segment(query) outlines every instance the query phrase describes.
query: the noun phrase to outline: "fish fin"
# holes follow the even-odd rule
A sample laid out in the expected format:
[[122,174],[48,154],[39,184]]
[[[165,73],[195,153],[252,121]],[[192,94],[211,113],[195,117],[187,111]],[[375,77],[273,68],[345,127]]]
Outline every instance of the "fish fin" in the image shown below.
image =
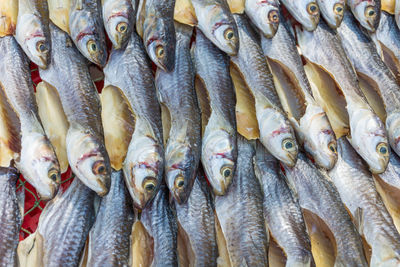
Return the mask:
[[396,78],[399,84],[400,82],[400,61],[391,50],[382,43],[379,41],[378,41],[381,52],[381,56],[384,62],[389,68],[392,72]]
[[218,218],[217,214],[214,215],[215,219],[215,224],[216,238],[218,251],[217,266],[231,267],[231,263],[227,246],[226,240],[222,229]]
[[161,110],[161,117],[163,129],[163,142],[165,147],[166,147],[169,137],[171,126],[172,117],[171,119],[171,113],[168,107],[165,103],[163,99],[163,95],[157,88],[157,96],[160,104]]
[[7,35],[13,35],[15,32],[17,22],[18,12],[18,1],[14,0],[1,0],[0,3],[0,37],[3,37]]
[[231,13],[236,14],[242,14],[244,13],[245,5],[245,0],[227,0],[227,3],[231,12]]
[[62,30],[67,33],[70,34],[69,23],[69,14],[71,5],[70,0],[48,0],[49,17],[52,22]]
[[16,192],[17,201],[19,209],[21,216],[22,219],[24,216],[24,211],[25,195],[25,190],[21,189]]
[[151,237],[143,225],[141,221],[136,220],[132,227],[132,230],[130,238],[130,255],[129,266],[151,266],[153,259],[152,249],[153,247],[153,241]]
[[354,223],[360,235],[363,235],[364,217],[363,211],[362,208],[358,207],[357,208],[354,213]]
[[253,95],[249,89],[240,72],[231,60],[230,69],[230,73],[235,90],[236,94],[236,111],[237,131],[248,140],[256,139],[260,137],[258,121],[257,120],[255,106],[255,99]]
[[76,9],[79,10],[83,10],[83,1],[85,0],[76,0]]
[[139,36],[143,38],[143,33],[144,29],[143,28],[146,15],[146,7],[145,9],[146,4],[146,0],[140,0],[138,5],[136,23],[136,29]]
[[211,106],[210,99],[205,83],[202,78],[197,75],[196,74],[195,81],[195,88],[197,96],[201,111],[202,129],[202,134],[203,134],[208,123],[209,119],[211,115]]
[[3,87],[0,82],[0,166],[8,167],[11,161],[17,157],[21,150],[20,122],[17,114],[16,114],[8,100]]
[[395,13],[395,5],[396,1],[394,0],[381,0],[381,11],[384,11],[392,15],[396,14]]
[[126,156],[129,145],[135,126],[135,117],[131,107],[125,96],[120,89],[111,85],[109,85],[102,89],[100,96],[102,107],[101,111],[105,142],[106,149],[110,158],[111,166],[117,171],[121,169],[124,160]]
[[191,2],[191,0],[176,0],[174,12],[174,19],[179,22],[183,24],[186,24],[191,26],[195,26],[198,24],[197,17],[195,13],[194,8]]
[[84,248],[82,252],[82,255],[80,260],[79,267],[86,267],[88,262],[88,258],[89,260],[91,256],[90,253],[90,245],[89,247],[91,237],[91,233],[90,231],[88,238],[86,240]]

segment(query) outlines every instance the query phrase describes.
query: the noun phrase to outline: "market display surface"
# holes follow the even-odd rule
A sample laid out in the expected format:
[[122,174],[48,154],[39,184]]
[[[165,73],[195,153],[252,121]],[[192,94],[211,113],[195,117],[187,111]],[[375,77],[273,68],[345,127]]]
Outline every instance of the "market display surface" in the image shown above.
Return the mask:
[[400,266],[400,0],[19,0],[0,0],[0,266],[281,266]]

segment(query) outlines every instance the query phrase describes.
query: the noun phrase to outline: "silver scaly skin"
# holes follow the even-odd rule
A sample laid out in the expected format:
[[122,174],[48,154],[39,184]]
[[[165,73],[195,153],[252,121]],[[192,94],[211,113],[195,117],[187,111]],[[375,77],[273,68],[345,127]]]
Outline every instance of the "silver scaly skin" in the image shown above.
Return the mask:
[[336,255],[335,266],[368,266],[367,262],[365,258],[361,239],[348,214],[336,189],[330,180],[317,170],[304,154],[300,153],[296,166],[291,168],[284,165],[287,181],[293,190],[299,201],[301,208],[315,215],[325,223],[333,235],[336,244],[335,249]]
[[197,26],[207,38],[213,42],[219,49],[231,56],[236,55],[239,47],[239,38],[236,25],[226,0],[192,0],[192,2],[198,22]]
[[263,208],[265,221],[271,234],[276,242],[283,250],[286,256],[286,266],[313,266],[315,265],[311,251],[311,244],[308,235],[302,212],[299,204],[292,194],[284,178],[280,173],[280,166],[278,161],[263,147],[261,143],[257,142],[256,147],[256,155],[254,159],[254,166],[255,174],[261,185],[264,197]]
[[175,22],[176,36],[175,68],[172,72],[168,72],[158,69],[155,78],[159,101],[168,110],[170,123],[170,127],[165,148],[165,173],[167,185],[175,199],[181,204],[187,201],[190,194],[195,178],[201,155],[201,119],[200,110],[198,106],[194,85],[194,68],[190,53],[190,44],[192,33],[192,27]]
[[254,174],[253,161],[255,154],[254,143],[247,141],[243,136],[238,136],[238,153],[237,168],[232,183],[225,196],[215,196],[215,212],[225,240],[231,266],[267,266],[268,262],[268,253],[267,251],[269,239],[268,233],[266,229],[263,214],[263,196],[261,191],[261,187]]
[[78,266],[85,244],[87,237],[95,219],[94,202],[95,193],[83,184],[79,179],[75,178],[72,183],[65,192],[59,191],[58,195],[52,200],[48,202],[39,219],[38,227],[36,233],[36,240],[35,245],[42,246],[38,249],[43,253],[41,256],[42,266],[54,267],[61,266]]
[[118,49],[122,47],[127,43],[132,31],[135,30],[136,9],[135,0],[102,0],[102,9],[103,21],[106,32],[112,43],[114,48]]
[[274,0],[245,0],[245,10],[246,14],[258,29],[267,38],[272,38],[278,30],[280,18],[279,17],[279,8],[278,3]]
[[111,176],[111,185],[109,193],[101,199],[95,222],[89,233],[88,242],[88,255],[87,266],[128,266],[129,261],[130,241],[130,236],[134,219],[134,213],[131,198],[126,188],[122,171],[117,171],[113,170]]
[[151,267],[173,267],[178,266],[177,247],[177,224],[175,216],[170,206],[168,198],[169,198],[169,194],[168,187],[164,184],[162,184],[153,200],[149,204],[142,212],[140,220],[150,236],[153,240],[153,257]]
[[369,31],[373,32],[377,29],[380,22],[381,10],[381,0],[347,0],[347,4],[350,8],[355,17],[363,27]]
[[17,248],[19,241],[19,235],[22,222],[22,216],[21,216],[16,193],[16,184],[18,179],[18,175],[16,169],[11,167],[11,168],[0,167],[0,229],[1,227],[0,236],[0,266],[9,267],[14,267],[19,266],[17,255]]
[[384,125],[369,105],[359,86],[356,73],[345,53],[338,36],[324,21],[321,21],[315,31],[311,32],[297,30],[298,41],[304,57],[310,62],[322,69],[332,77],[343,94],[346,102],[346,108],[348,115],[350,131],[349,140],[358,153],[368,164],[372,172],[377,173],[381,173],[385,171],[389,159],[388,152],[389,148]]
[[47,0],[18,0],[18,20],[15,34],[15,38],[31,61],[33,62],[41,68],[47,68],[50,61],[51,45],[49,27],[49,14]]
[[264,55],[257,36],[251,27],[247,18],[245,15],[233,14],[238,26],[240,42],[240,48],[237,56],[231,57],[231,61],[236,69],[240,72],[247,86],[255,100],[255,105],[257,120],[259,125],[260,137],[260,141],[268,150],[271,154],[287,165],[294,166],[297,158],[298,148],[294,131],[285,113],[283,112],[281,104],[274,85],[273,78]]
[[39,116],[36,100],[34,94],[34,90],[29,67],[29,61],[13,36],[0,37],[0,58],[2,59],[0,63],[0,88],[2,88],[7,96],[9,102],[19,119],[20,123],[20,130],[21,144],[19,157],[15,159],[16,166],[27,181],[33,185],[43,200],[48,200],[53,198],[57,192],[61,181],[60,168],[55,152],[43,129]]
[[377,90],[383,101],[386,112],[386,128],[390,145],[395,152],[400,156],[400,88],[394,76],[389,69],[381,59],[377,52],[374,44],[370,37],[360,30],[356,20],[350,12],[346,11],[345,17],[342,25],[337,29],[341,39],[343,47],[347,55],[359,76],[366,76],[368,80],[366,81]]
[[106,44],[103,23],[102,25],[101,6],[100,0],[71,0],[71,6],[69,16],[69,20],[70,36],[78,49],[88,60],[101,67],[102,67],[106,64],[107,56]]
[[400,236],[395,227],[392,219],[385,207],[375,187],[373,178],[366,165],[353,149],[346,139],[343,137],[338,140],[338,150],[339,158],[337,163],[333,169],[329,172],[329,176],[335,185],[340,195],[342,200],[354,219],[360,235],[364,236],[366,241],[372,249],[372,253],[370,262],[371,266],[376,266],[380,265],[389,266],[399,266],[400,262]]
[[147,56],[142,41],[135,31],[132,31],[129,41],[125,48],[117,50],[113,49],[110,55],[109,61],[104,69],[105,77],[105,86],[112,85],[119,88],[131,106],[135,120],[135,124],[133,133],[125,160],[123,164],[123,169],[127,186],[133,200],[133,204],[139,209],[143,209],[146,205],[156,194],[163,178],[164,162],[164,157],[163,138],[160,107],[157,99],[150,61]]
[[[229,71],[229,57],[215,46],[206,36],[197,30],[196,43],[192,45],[193,59],[196,69],[196,87],[197,95],[201,109],[202,119],[202,137],[201,160],[207,177],[216,195],[224,195],[231,183],[236,167],[237,153],[236,134],[237,136],[235,110],[235,93]],[[217,75],[218,79],[214,79]]]
[[304,70],[303,64],[297,49],[295,39],[285,18],[281,16],[281,24],[274,38],[270,39],[262,37],[262,48],[268,60],[271,69],[284,88],[285,100],[289,104],[282,107],[290,114],[289,118],[297,134],[297,139],[307,153],[311,155],[319,167],[330,170],[337,161],[336,146],[336,139],[334,133],[327,117],[324,111],[314,99],[312,93],[309,81]]
[[320,10],[316,0],[281,0],[281,2],[286,8],[293,17],[303,26],[305,30],[310,31],[315,30],[319,22],[320,18]]
[[341,22],[342,22],[345,9],[345,4],[346,6],[345,0],[317,0],[318,5],[322,16],[325,20],[328,25],[333,29],[335,29],[340,26]]
[[40,70],[40,75],[42,79],[57,89],[66,116],[69,123],[69,127],[66,139],[66,145],[68,160],[72,170],[82,182],[101,196],[107,194],[110,184],[110,174],[111,170],[109,157],[105,148],[103,129],[101,119],[101,107],[99,95],[90,76],[86,61],[73,44],[67,34],[52,24],[50,24],[51,37],[52,43],[52,57],[50,66],[45,70]]
[[[187,202],[181,205],[177,204],[175,206],[177,218],[177,221],[180,227],[178,231],[183,231],[184,241],[182,250],[193,252],[193,255],[187,255],[189,262],[187,263],[191,266],[216,266],[218,253],[216,239],[213,203],[213,197],[205,178],[201,170],[198,170],[192,191]],[[178,254],[180,251],[180,245],[178,240]]]

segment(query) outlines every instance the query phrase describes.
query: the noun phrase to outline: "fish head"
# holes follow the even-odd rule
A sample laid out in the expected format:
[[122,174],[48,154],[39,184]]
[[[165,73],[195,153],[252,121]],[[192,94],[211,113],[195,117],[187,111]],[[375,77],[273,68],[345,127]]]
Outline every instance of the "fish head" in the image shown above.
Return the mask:
[[215,4],[216,5],[211,5],[197,14],[199,23],[198,27],[202,30],[202,31],[218,48],[226,53],[231,56],[237,55],[239,48],[239,36],[236,24],[232,15],[229,10],[229,7],[227,7]]
[[103,143],[96,138],[88,131],[82,131],[70,129],[67,134],[67,140],[66,138],[68,159],[72,170],[83,183],[94,191],[100,196],[103,196],[107,194],[110,187],[111,180],[110,176],[111,172],[110,162]]
[[224,195],[227,191],[232,182],[236,166],[237,152],[237,148],[232,136],[226,131],[221,129],[221,130],[212,132],[205,138],[203,138],[202,153],[202,162],[208,179],[216,195]]
[[380,16],[380,1],[370,0],[350,0],[351,3],[350,6],[353,13],[356,18],[360,23],[363,27],[372,32],[375,32],[379,24]]
[[257,119],[259,123],[260,134],[260,138],[261,142],[268,151],[275,157],[290,167],[294,166],[297,160],[298,148],[297,142],[292,127],[289,122],[282,113],[273,108],[267,108],[257,111]]
[[61,180],[61,175],[59,163],[53,148],[51,144],[45,135],[32,132],[22,137],[20,160],[15,163],[23,175],[36,189],[42,200],[49,200],[53,198],[58,191]]
[[345,8],[345,0],[319,0],[317,1],[323,17],[329,26],[334,29],[338,28],[343,20]]
[[124,1],[125,3],[121,3],[120,1],[106,1],[103,6],[103,12],[104,26],[109,38],[113,45],[114,49],[119,49],[126,44],[131,34],[131,32],[134,26],[133,20],[131,18],[133,12],[132,7],[130,3],[126,3],[128,1]]
[[193,184],[195,176],[196,164],[192,149],[190,147],[187,143],[175,142],[174,143],[168,142],[167,148],[165,153],[166,163],[166,176],[167,184],[174,197],[179,204],[185,203],[189,197]]
[[280,18],[279,20],[279,9],[277,3],[273,0],[254,0],[252,1],[245,1],[245,10],[248,15],[252,21],[263,34],[267,38],[272,38],[278,30]]
[[41,68],[46,69],[50,62],[50,54],[51,46],[48,34],[45,34],[45,28],[38,16],[31,14],[25,14],[19,17],[19,23],[17,24],[15,36],[18,42],[21,46],[31,61],[33,62]]
[[305,30],[310,31],[314,31],[319,23],[320,17],[320,10],[316,0],[295,0],[297,1],[290,0],[286,0],[283,2],[289,11],[296,20],[301,23]]
[[387,166],[389,159],[389,147],[384,126],[380,119],[369,109],[357,108],[357,109],[349,111],[350,123],[350,135],[348,138],[351,144],[357,152],[367,163],[372,173],[378,174],[384,172]]
[[133,138],[128,148],[127,155],[124,162],[123,169],[128,190],[133,200],[133,203],[136,208],[141,209],[145,208],[147,204],[156,194],[160,186],[162,180],[164,163],[162,146],[155,141],[152,137],[148,136]]
[[388,133],[388,137],[390,145],[397,155],[400,155],[400,113],[393,113],[386,117],[386,128]]

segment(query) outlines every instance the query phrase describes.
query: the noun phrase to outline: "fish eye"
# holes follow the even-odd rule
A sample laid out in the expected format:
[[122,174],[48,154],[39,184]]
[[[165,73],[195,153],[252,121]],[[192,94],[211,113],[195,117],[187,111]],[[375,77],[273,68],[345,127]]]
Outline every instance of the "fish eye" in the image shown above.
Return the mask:
[[224,38],[227,40],[229,40],[229,41],[233,39],[235,34],[234,35],[234,31],[230,28],[226,29],[228,30],[225,30],[224,34]]
[[376,13],[373,6],[368,6],[367,8],[366,6],[365,12],[365,16],[369,18],[372,18],[376,16]]
[[330,142],[328,146],[328,147],[333,153],[337,153],[337,147],[336,142]]
[[334,5],[334,13],[338,15],[343,15],[343,12],[344,8],[342,4],[340,3],[338,3]]
[[389,154],[389,150],[386,144],[387,143],[379,143],[376,148],[377,152],[383,156],[387,156]]
[[220,171],[221,175],[226,179],[232,177],[233,173],[233,170],[231,166],[223,166]]
[[288,138],[284,140],[283,139],[282,145],[283,149],[289,152],[291,152],[295,150],[296,149],[295,144],[293,139],[289,138]]
[[48,172],[48,176],[52,181],[57,182],[59,175],[58,169],[57,171],[56,169],[52,169]]
[[175,187],[179,188],[183,188],[184,184],[185,184],[184,177],[181,175],[179,175],[175,180]]
[[106,170],[106,167],[104,161],[100,160],[102,161],[97,161],[93,164],[92,169],[93,173],[96,175],[101,175],[105,174]]
[[94,40],[90,40],[89,42],[88,40],[87,47],[87,48],[90,53],[94,53],[97,52],[97,46]]
[[317,15],[319,13],[319,9],[318,5],[314,2],[312,2],[308,4],[307,7],[307,12],[311,15]]
[[154,52],[156,52],[156,56],[159,58],[163,58],[165,56],[165,52],[163,46],[160,45],[156,47],[156,51]]
[[270,21],[270,22],[274,23],[278,23],[279,21],[279,16],[277,11],[276,10],[272,10],[268,13],[268,17]]
[[143,182],[143,188],[147,191],[145,192],[151,193],[155,190],[157,183],[156,179],[152,177],[146,177]]
[[38,43],[37,41],[36,47],[37,51],[43,53],[47,51],[48,50],[44,42],[43,41],[39,41]]
[[127,31],[128,25],[126,22],[121,22],[116,26],[116,30],[120,33],[125,33]]

